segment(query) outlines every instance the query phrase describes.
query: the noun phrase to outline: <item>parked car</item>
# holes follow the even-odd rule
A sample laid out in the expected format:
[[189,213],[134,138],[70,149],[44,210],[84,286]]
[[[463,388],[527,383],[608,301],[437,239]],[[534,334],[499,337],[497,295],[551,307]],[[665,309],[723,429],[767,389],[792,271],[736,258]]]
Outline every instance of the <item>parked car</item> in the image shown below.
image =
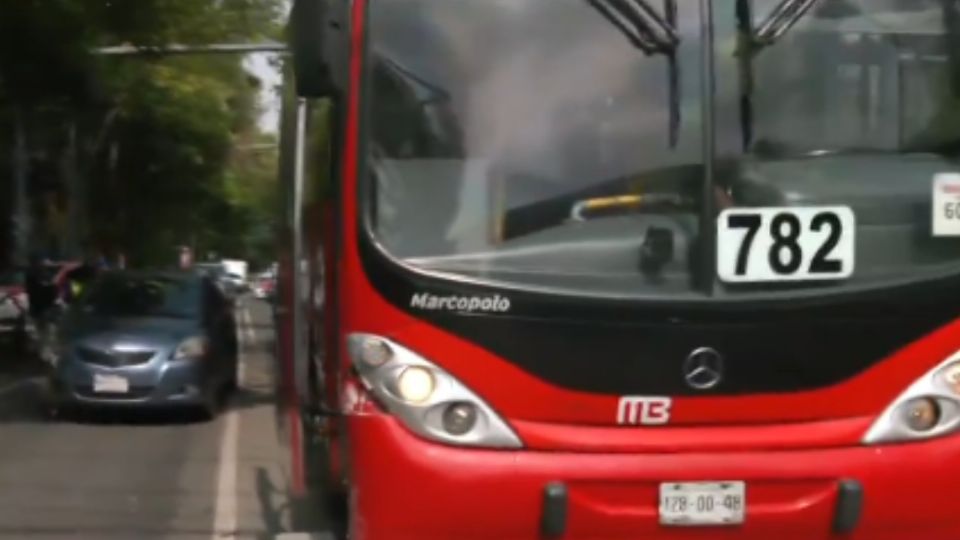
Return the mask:
[[120,271],[101,274],[77,301],[72,304],[59,322],[48,395],[52,411],[81,406],[191,408],[199,410],[209,419],[215,416],[227,392],[236,387],[238,347],[236,324],[231,304],[209,276],[191,272],[142,272]]
[[21,349],[26,345],[28,338],[27,332],[28,314],[29,305],[25,287],[25,272],[20,269],[7,270],[0,273],[0,333],[10,338],[17,349]]
[[198,271],[211,278],[218,287],[231,299],[235,299],[244,292],[245,285],[243,278],[238,275],[228,272],[227,267],[221,263],[199,263],[193,266]]
[[230,294],[237,296],[244,294],[248,289],[248,285],[244,277],[238,274],[227,272],[222,279],[224,285]]
[[271,299],[274,294],[276,286],[276,281],[272,274],[264,274],[256,277],[253,282],[251,288],[255,297],[259,299]]

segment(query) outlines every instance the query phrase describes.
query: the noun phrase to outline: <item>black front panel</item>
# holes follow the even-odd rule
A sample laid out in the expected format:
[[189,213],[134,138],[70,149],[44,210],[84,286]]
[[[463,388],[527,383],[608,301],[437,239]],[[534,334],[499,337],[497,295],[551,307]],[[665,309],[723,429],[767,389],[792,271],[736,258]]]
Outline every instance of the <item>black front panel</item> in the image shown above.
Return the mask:
[[[452,316],[445,320],[434,320],[442,327],[485,348],[551,384],[573,390],[612,394],[736,394],[798,391],[825,387],[845,380],[864,370],[905,344],[921,336],[938,322],[928,317],[911,317],[876,320],[822,320],[803,323],[772,321],[765,323],[730,325],[720,319],[714,324],[636,324],[626,320],[621,324],[556,321],[545,319],[518,320],[509,318]],[[684,364],[688,356],[701,347],[711,348],[723,357],[724,375],[717,385],[707,389],[695,389],[686,382]]]
[[[657,304],[624,301],[566,297],[556,294],[496,289],[468,282],[439,279],[404,269],[388,259],[361,235],[361,251],[365,269],[375,288],[393,305],[475,344],[548,383],[570,390],[614,394],[723,395],[801,391],[827,387],[848,380],[879,362],[892,353],[956,318],[955,298],[960,298],[960,283],[955,279],[840,295],[753,302],[707,301],[694,303],[668,302]],[[684,379],[684,362],[695,349],[709,346],[723,357],[724,377],[710,389],[694,389]],[[509,300],[509,310],[458,311],[447,304],[428,309],[413,300],[424,293],[436,298],[498,298]]]

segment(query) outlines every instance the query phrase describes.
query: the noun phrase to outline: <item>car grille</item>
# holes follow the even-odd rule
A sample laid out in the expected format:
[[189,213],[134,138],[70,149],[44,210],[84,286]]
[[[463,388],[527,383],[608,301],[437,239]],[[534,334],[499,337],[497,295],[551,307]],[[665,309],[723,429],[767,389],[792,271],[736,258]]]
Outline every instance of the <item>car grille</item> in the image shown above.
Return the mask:
[[110,367],[118,367],[140,365],[148,362],[157,352],[151,350],[126,352],[114,351],[104,351],[86,347],[81,347],[77,349],[77,354],[81,361],[91,364]]

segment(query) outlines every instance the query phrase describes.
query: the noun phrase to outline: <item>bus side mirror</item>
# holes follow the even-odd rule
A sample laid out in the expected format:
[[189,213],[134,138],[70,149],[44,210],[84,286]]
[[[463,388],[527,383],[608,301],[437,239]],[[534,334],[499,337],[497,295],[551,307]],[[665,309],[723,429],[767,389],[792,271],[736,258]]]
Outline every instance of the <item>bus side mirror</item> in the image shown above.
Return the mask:
[[299,97],[316,98],[329,97],[333,91],[333,84],[329,62],[326,56],[329,31],[336,28],[330,16],[330,0],[295,0],[291,9],[288,30],[288,38],[296,84],[296,90]]

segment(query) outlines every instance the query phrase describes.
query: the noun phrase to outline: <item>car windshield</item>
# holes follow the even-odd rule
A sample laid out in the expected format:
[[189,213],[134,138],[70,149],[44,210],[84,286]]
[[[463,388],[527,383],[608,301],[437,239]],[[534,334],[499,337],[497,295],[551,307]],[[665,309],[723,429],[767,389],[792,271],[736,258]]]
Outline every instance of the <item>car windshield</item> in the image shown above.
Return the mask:
[[[374,0],[371,6],[368,123],[369,223],[378,242],[394,258],[423,269],[496,282],[617,296],[660,297],[823,293],[849,287],[874,286],[957,273],[960,254],[955,221],[960,123],[960,59],[953,11],[937,1],[824,0],[788,21],[778,19],[784,0],[714,3],[714,39],[705,43],[698,2],[678,2],[671,23],[679,41],[668,53],[645,51],[586,0],[529,0],[522,2],[478,0]],[[703,62],[705,45],[713,54]]]
[[200,312],[200,294],[201,288],[198,281],[179,277],[153,276],[108,276],[96,283],[82,301],[83,306],[99,316],[114,317],[143,317],[196,318]]

